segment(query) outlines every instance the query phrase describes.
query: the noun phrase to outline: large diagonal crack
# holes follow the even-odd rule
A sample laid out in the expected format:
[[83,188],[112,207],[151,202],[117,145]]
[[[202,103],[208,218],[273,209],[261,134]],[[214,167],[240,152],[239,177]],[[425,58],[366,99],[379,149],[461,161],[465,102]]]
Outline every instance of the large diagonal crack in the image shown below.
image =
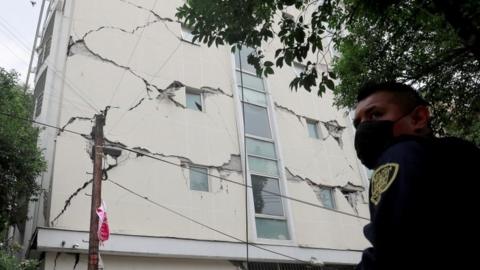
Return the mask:
[[241,164],[240,155],[236,154],[231,154],[229,160],[222,164],[218,166],[208,164],[194,163],[190,158],[178,155],[172,155],[154,152],[144,147],[134,146],[136,147],[128,147],[124,144],[120,142],[114,142],[107,139],[105,140],[109,146],[116,147],[120,149],[124,148],[127,149],[131,149],[135,151],[137,157],[141,157],[145,155],[155,156],[161,158],[174,158],[179,160],[181,164],[186,164],[195,165],[203,167],[206,167],[210,169],[216,169],[220,171],[229,171],[242,172]]
[[129,34],[135,34],[138,30],[146,28],[155,23],[160,22],[160,20],[159,19],[155,19],[157,20],[150,21],[142,25],[140,25],[136,27],[130,31],[127,30],[119,27],[113,26],[101,26],[94,29],[92,29],[86,32],[79,40],[84,40],[86,37],[95,32],[98,32],[105,29],[116,30]]
[[150,13],[156,17],[159,20],[171,22],[176,22],[173,19],[160,16],[159,14],[150,9],[148,9],[142,6],[140,6],[125,0],[120,0],[120,1],[135,7],[139,9],[144,10]]
[[229,97],[233,98],[233,94],[228,94],[220,88],[215,88],[207,86],[204,86],[200,87],[200,90],[203,90],[205,93],[218,94],[218,93]]
[[86,117],[82,117],[78,116],[80,117],[71,117],[64,126],[61,127],[58,131],[58,135],[64,131],[67,126],[71,124],[75,121],[77,120],[81,120],[92,121],[92,118]]
[[185,108],[185,106],[173,99],[174,94],[171,90],[176,88],[170,86],[165,89],[162,89],[151,83],[146,79],[141,76],[131,69],[130,67],[121,65],[110,59],[104,57],[90,49],[86,44],[85,40],[81,39],[70,43],[68,49],[68,55],[72,56],[76,54],[80,54],[91,57],[97,60],[111,64],[117,67],[125,70],[142,81],[144,83],[147,94],[150,98],[150,93],[155,90],[158,92],[157,99],[161,100],[165,98],[172,102],[175,105],[182,108]]
[[297,182],[305,182],[309,185],[316,196],[319,202],[323,203],[322,196],[322,189],[327,188],[334,188],[336,187],[322,185],[318,184],[312,180],[308,178],[293,174],[287,167],[286,169],[285,167],[287,180]]
[[166,22],[176,22],[181,23],[181,22],[177,20],[173,20],[173,19],[160,16],[159,14],[154,11],[150,9],[148,9],[142,6],[140,6],[125,0],[120,0],[120,1],[135,7],[139,9],[144,10],[148,12],[163,23],[168,31],[174,36],[180,39],[168,26]]
[[[327,188],[334,189],[338,189],[344,194],[360,194],[365,190],[363,186],[356,185],[350,182],[342,186],[328,186],[319,184],[308,178],[297,175],[293,173],[285,166],[286,173],[286,177],[288,181],[297,182],[305,182],[311,187],[319,202],[323,203],[322,198],[322,189]],[[347,199],[350,205],[354,211],[358,214],[357,204],[358,196],[349,196],[350,199]]]
[[72,200],[83,190],[89,186],[93,181],[93,178],[87,181],[70,195],[65,202],[64,206],[57,216],[51,221],[51,225],[54,226],[56,221],[63,215],[71,204]]
[[141,98],[137,104],[128,109],[128,111],[130,111],[136,108],[140,105],[141,105],[141,104],[145,99],[145,97]]
[[[328,136],[327,136],[321,139],[325,140],[330,136],[332,136],[337,142],[338,144],[342,149],[343,145],[342,136],[343,132],[346,127],[342,126],[335,120],[331,120],[327,121],[319,121],[325,128],[328,132]],[[293,110],[279,104],[275,102],[274,104],[276,108],[277,108],[290,114],[294,115],[303,126],[302,118],[305,119],[310,119],[309,117],[302,115],[298,114],[294,111]]]

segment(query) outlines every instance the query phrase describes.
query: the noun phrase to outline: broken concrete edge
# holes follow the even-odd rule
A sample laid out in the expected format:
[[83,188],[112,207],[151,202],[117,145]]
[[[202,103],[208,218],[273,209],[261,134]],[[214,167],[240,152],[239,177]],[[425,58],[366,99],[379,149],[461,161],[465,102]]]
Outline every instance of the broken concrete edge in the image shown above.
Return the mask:
[[[180,162],[179,167],[183,167],[187,164],[194,166],[199,166],[217,170],[220,174],[223,170],[224,171],[236,172],[242,174],[240,154],[231,154],[230,159],[219,166],[207,165],[203,164],[199,164],[192,162],[189,158],[181,156],[175,155],[168,155],[157,153],[152,152],[145,148],[141,147],[137,147],[129,148],[124,144],[120,142],[115,142],[105,139],[106,144],[107,142],[107,147],[116,146],[121,149],[124,148],[135,150],[137,152],[144,152],[145,154],[162,157],[169,158],[177,158]],[[55,226],[55,224],[62,215],[66,212],[72,201],[81,191],[85,189],[93,182],[93,178],[85,182],[70,195],[65,202],[64,206],[57,216],[50,222],[51,226]],[[106,168],[103,169],[103,173],[102,180],[108,179],[108,172],[118,166],[118,162],[117,164],[111,164]],[[144,156],[140,153],[136,153],[136,158]],[[113,158],[118,158],[118,156]]]
[[[322,194],[320,193],[321,189],[327,188],[333,191],[338,190],[346,196],[349,194],[354,194],[359,195],[363,199],[363,203],[369,203],[364,201],[363,193],[366,189],[362,186],[356,185],[350,182],[342,186],[330,186],[317,183],[308,178],[305,178],[298,175],[293,174],[287,167],[285,167],[287,179],[288,181],[297,182],[306,182],[308,186],[310,186],[318,201],[323,204],[322,198]],[[354,203],[347,199],[349,204],[354,212],[358,215],[358,210],[356,204],[358,200],[358,197],[355,197]]]
[[216,170],[221,171],[242,172],[240,156],[239,154],[230,154],[230,159],[219,166],[215,165],[204,164],[198,163],[193,162],[190,158],[182,156],[176,155],[168,155],[166,154],[153,152],[146,148],[137,146],[133,147],[128,147],[124,144],[120,142],[116,141],[115,142],[107,139],[105,139],[109,147],[117,147],[120,149],[131,149],[136,155],[136,157],[140,157],[148,155],[166,158],[174,158],[179,160],[180,162],[179,166],[183,166],[187,165],[198,166]]
[[[132,70],[130,67],[121,65],[110,59],[106,58],[95,52],[90,49],[86,43],[84,39],[74,41],[71,37],[70,42],[66,55],[71,56],[78,54],[86,56],[90,56],[97,60],[107,63],[111,64],[128,72],[139,79],[144,83],[147,96],[150,98],[150,93],[155,89],[158,93],[156,99],[160,101],[166,99],[173,103],[176,106],[181,108],[186,109],[186,106],[174,99],[174,92],[183,87],[186,87],[186,85],[178,81],[173,81],[170,85],[163,89],[155,85]],[[232,97],[234,96],[227,94],[219,88],[213,88],[204,86],[200,88],[207,93],[217,93]],[[127,110],[130,111],[138,107],[145,100],[145,96],[136,104]]]
[[110,59],[106,58],[91,50],[86,43],[85,40],[77,40],[70,44],[68,50],[68,56],[72,56],[76,54],[82,54],[83,51],[84,56],[90,56],[97,60],[107,63],[111,64],[128,72],[142,81],[145,85],[146,94],[150,97],[150,92],[153,92],[152,88],[159,93],[156,99],[160,100],[165,97],[169,100],[175,105],[182,108],[185,108],[185,106],[172,98],[172,95],[167,92],[168,88],[166,89],[162,89],[151,83],[146,79],[139,75],[135,72],[129,67],[121,65]]
[[331,186],[317,183],[314,181],[306,177],[303,177],[299,175],[293,173],[289,168],[285,167],[287,180],[289,181],[296,182],[305,182],[309,185],[311,186],[315,186],[320,188],[324,188],[339,189],[340,191],[351,192],[361,192],[365,191],[365,187],[358,185],[356,185],[350,182],[342,186],[337,185],[335,186]]
[[68,120],[66,124],[61,127],[58,131],[57,135],[59,135],[66,130],[65,129],[65,128],[77,120],[92,121],[93,121],[93,118],[78,116],[76,117],[72,117]]
[[[318,122],[322,123],[329,134],[321,140],[325,140],[329,137],[332,136],[337,142],[340,147],[343,148],[343,143],[342,139],[343,131],[347,128],[345,127],[340,125],[337,120],[331,120],[327,121],[320,121]],[[303,115],[297,114],[296,112],[289,108],[281,105],[276,102],[274,102],[275,107],[282,111],[286,112],[295,116],[301,124],[303,126],[304,124],[302,120],[302,118],[307,120],[308,119],[312,119],[308,117]]]

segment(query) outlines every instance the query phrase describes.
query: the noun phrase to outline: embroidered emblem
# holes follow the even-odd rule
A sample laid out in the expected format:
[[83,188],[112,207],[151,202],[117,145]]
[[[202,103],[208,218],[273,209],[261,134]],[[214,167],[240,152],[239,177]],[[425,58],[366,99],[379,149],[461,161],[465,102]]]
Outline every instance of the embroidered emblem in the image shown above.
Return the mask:
[[372,176],[371,189],[372,190],[370,199],[373,204],[377,205],[381,199],[381,195],[388,189],[395,179],[397,175],[399,167],[399,164],[395,163],[387,163],[377,168],[374,172]]

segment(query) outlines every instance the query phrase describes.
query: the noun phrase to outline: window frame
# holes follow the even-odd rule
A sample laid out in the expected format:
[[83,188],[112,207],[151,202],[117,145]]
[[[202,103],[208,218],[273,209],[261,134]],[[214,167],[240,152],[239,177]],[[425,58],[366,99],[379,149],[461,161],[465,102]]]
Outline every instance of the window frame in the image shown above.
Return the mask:
[[188,43],[196,46],[200,46],[200,42],[199,44],[197,39],[195,42],[193,40],[194,36],[192,33],[193,29],[182,23],[181,26],[181,40]]
[[[234,62],[232,66],[233,68],[233,77],[237,87],[240,108],[244,108],[246,104],[256,108],[261,108],[265,109],[269,133],[269,137],[263,137],[263,135],[257,135],[249,133],[244,130],[244,137],[266,142],[273,143],[275,152],[275,159],[264,156],[253,154],[249,154],[246,150],[245,153],[247,159],[246,170],[248,181],[250,185],[253,183],[252,176],[256,176],[274,179],[278,182],[279,194],[283,216],[279,216],[256,213],[253,189],[250,194],[251,196],[250,206],[253,212],[251,216],[254,222],[255,239],[260,242],[267,243],[276,243],[281,244],[294,242],[295,236],[293,233],[291,210],[285,197],[285,177],[281,167],[282,163],[279,157],[277,142],[275,138],[274,124],[272,121],[272,102],[269,98],[268,87],[267,81],[262,77],[257,76],[257,74],[248,69],[246,65],[242,62],[242,68],[236,64],[239,60],[240,52],[236,51],[233,55]],[[286,229],[286,239],[262,237],[258,234],[257,225],[258,227],[257,218],[275,221],[281,221],[285,223]],[[262,84],[258,84],[261,89],[256,89],[248,85],[243,85],[243,90],[247,90],[264,95],[265,99],[265,104],[260,104],[252,102],[246,101],[243,95],[242,86],[242,81],[245,83],[243,76],[251,76],[260,79]],[[268,175],[251,170],[248,160],[251,157],[275,162],[277,171],[275,175]],[[242,109],[239,113],[243,116],[246,112]],[[245,123],[243,123],[245,128]]]
[[[306,119],[307,129],[307,130],[309,137],[310,138],[318,140],[321,139],[322,135],[321,137],[320,125],[319,124],[320,122],[316,120],[312,119]],[[312,134],[310,132],[310,125],[312,125],[314,126],[315,134],[317,136],[312,136]]]
[[[188,163],[186,166],[189,172],[188,178],[189,182],[189,189],[190,191],[205,192],[210,192],[211,190],[211,183],[209,175],[209,168],[205,166],[203,166],[191,164]],[[205,169],[206,171],[206,175],[205,173],[207,184],[207,190],[203,190],[193,189],[192,186],[192,178],[191,176],[192,168]],[[199,173],[204,174],[202,173],[197,171],[197,173]]]
[[[294,61],[292,67],[296,76],[296,77],[300,77],[301,72],[304,72],[306,68],[306,65],[299,62]],[[299,72],[300,67],[302,70]]]
[[[204,95],[203,97],[204,92],[198,89],[197,89],[190,87],[186,86],[188,87],[185,87],[185,107],[190,110],[195,111],[201,112],[205,112]],[[188,105],[188,96],[191,95],[198,95],[200,98],[200,103],[201,109],[195,108],[190,108]]]
[[318,185],[319,191],[325,190],[329,192],[331,200],[331,203],[332,207],[326,206],[324,202],[321,198],[319,198],[321,203],[323,207],[330,209],[336,210],[337,208],[337,203],[335,197],[335,190],[333,187],[319,186]]

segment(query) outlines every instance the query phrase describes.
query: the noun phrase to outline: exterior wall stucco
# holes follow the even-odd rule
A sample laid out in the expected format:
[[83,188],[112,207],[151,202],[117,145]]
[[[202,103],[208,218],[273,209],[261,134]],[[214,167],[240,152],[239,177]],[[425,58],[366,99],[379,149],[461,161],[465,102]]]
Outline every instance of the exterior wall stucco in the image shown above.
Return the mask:
[[[231,263],[227,261],[192,260],[184,259],[151,258],[146,257],[108,256],[101,256],[106,269],[127,270],[155,270],[159,269],[186,270],[194,269],[203,270],[237,270],[238,268]],[[74,254],[63,254],[47,253],[45,261],[45,269],[70,270],[74,267],[76,258]],[[86,269],[87,267],[88,259],[86,255],[80,255],[76,269]]]
[[[210,177],[210,192],[190,191],[187,168],[178,167],[188,163],[209,167],[209,173],[243,184],[244,180],[240,158],[241,153],[235,106],[239,103],[233,95],[234,85],[232,56],[228,47],[209,48],[204,45],[195,45],[181,40],[181,24],[175,21],[175,8],[183,1],[125,0],[83,0],[73,2],[70,28],[59,37],[65,46],[51,49],[65,62],[65,77],[53,77],[52,92],[61,94],[61,111],[53,115],[59,119],[57,125],[85,134],[90,134],[94,110],[84,103],[86,99],[98,109],[102,110],[109,106],[105,128],[105,136],[109,141],[144,151],[179,165],[175,166],[124,151],[116,161],[108,157],[106,166],[114,166],[108,172],[109,178],[161,204],[240,239],[245,239],[245,187]],[[334,194],[337,210],[352,214],[356,214],[339,189],[349,183],[358,186],[364,186],[352,142],[352,132],[346,114],[332,106],[333,96],[329,91],[320,98],[301,89],[295,92],[289,89],[288,84],[295,75],[293,68],[285,67],[266,79],[269,89],[277,129],[278,143],[285,172],[300,177],[303,181],[286,180],[286,195],[315,204],[321,204],[307,179],[315,184],[336,188]],[[52,227],[88,231],[91,186],[74,195],[76,190],[91,178],[92,164],[90,157],[91,146],[86,138],[63,132],[55,136],[54,164],[47,224]],[[110,225],[113,233],[229,241],[233,240],[176,216],[122,190],[105,180],[102,193],[107,205]],[[367,245],[362,233],[362,227],[368,221],[295,202],[289,202],[295,242],[289,245],[332,249],[361,250]],[[185,85],[203,92],[204,112],[199,112],[185,108]],[[321,139],[309,138],[305,119],[320,120]],[[334,138],[323,124],[333,120],[342,128],[340,138]],[[113,269],[123,269],[122,259],[105,257]],[[359,200],[357,210],[361,217],[368,217],[367,203]],[[62,255],[57,261],[67,264],[72,260]],[[48,255],[47,263],[52,263],[52,254]],[[129,257],[135,265],[136,258]],[[71,120],[76,117],[87,118]]]

